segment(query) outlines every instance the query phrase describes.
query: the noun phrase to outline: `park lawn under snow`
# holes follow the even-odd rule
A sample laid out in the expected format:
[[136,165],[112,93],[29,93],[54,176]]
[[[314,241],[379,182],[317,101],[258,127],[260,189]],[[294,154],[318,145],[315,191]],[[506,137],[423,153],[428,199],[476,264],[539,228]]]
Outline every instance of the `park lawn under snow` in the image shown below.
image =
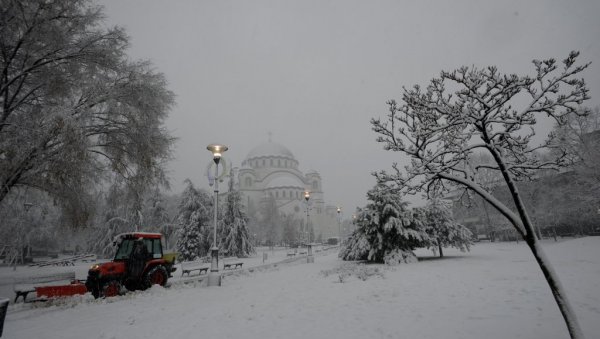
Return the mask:
[[[225,277],[221,287],[206,287],[174,283],[170,288],[154,287],[150,290],[104,300],[94,300],[88,296],[51,303],[34,303],[10,305],[4,329],[4,337],[19,339],[52,338],[247,338],[567,338],[568,334],[561,316],[548,287],[524,242],[514,243],[478,243],[468,254],[450,250],[444,259],[433,259],[430,252],[418,251],[423,260],[418,263],[389,268],[382,265],[359,265],[342,262],[334,253],[316,256],[314,265],[302,261]],[[600,337],[600,237],[588,237],[557,242],[545,242],[544,246],[564,284],[587,338]]]

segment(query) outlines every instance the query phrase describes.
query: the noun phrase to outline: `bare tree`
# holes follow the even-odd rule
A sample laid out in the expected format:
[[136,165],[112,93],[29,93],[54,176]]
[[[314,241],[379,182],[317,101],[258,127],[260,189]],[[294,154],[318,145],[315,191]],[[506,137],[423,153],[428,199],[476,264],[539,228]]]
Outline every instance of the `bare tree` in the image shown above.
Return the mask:
[[[460,187],[467,188],[483,198],[508,219],[529,246],[547,281],[566,323],[572,338],[583,338],[583,334],[563,288],[543,249],[535,235],[534,228],[517,186],[517,181],[531,179],[538,170],[553,169],[566,165],[567,154],[557,151],[552,158],[540,158],[540,152],[555,147],[556,143],[552,136],[537,146],[532,140],[535,134],[534,125],[544,116],[554,119],[557,124],[563,124],[570,115],[588,113],[577,109],[588,97],[588,90],[583,80],[575,77],[590,64],[577,65],[578,52],[572,52],[561,64],[552,59],[540,61],[534,59],[535,73],[531,77],[499,73],[496,67],[488,67],[483,69],[463,67],[451,72],[442,71],[439,78],[434,78],[426,88],[415,86],[411,89],[404,89],[402,106],[389,100],[389,112],[385,120],[372,119],[372,128],[379,135],[377,141],[383,143],[386,150],[398,151],[411,157],[411,162],[403,170],[394,164],[391,174],[384,171],[377,174],[380,181],[394,182],[406,193],[428,192],[429,196]],[[497,183],[507,186],[514,204],[514,210],[494,197],[486,186],[479,182],[478,173],[489,170],[499,172],[503,180]],[[487,153],[494,159],[490,164],[470,165],[469,158],[472,154],[481,151]]]
[[0,7],[0,203],[14,187],[26,186],[43,190],[65,200],[72,198],[72,193],[101,178],[101,174],[112,172],[122,176],[139,196],[150,183],[166,182],[162,165],[168,158],[173,140],[164,128],[163,123],[173,103],[173,94],[166,89],[166,82],[162,74],[154,72],[149,62],[129,61],[124,53],[128,44],[127,36],[121,28],[102,29],[102,11],[85,0],[18,1],[5,0]]

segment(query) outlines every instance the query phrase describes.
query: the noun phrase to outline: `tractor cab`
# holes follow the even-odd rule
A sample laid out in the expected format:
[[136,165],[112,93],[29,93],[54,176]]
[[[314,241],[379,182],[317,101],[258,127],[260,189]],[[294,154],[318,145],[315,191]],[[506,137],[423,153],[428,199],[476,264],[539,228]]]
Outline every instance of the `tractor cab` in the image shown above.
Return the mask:
[[129,233],[118,235],[114,242],[114,244],[118,247],[113,261],[124,261],[129,259],[134,251],[135,247],[142,243],[145,246],[146,252],[150,258],[155,259],[163,258],[163,255],[161,239],[161,234],[147,233],[142,234],[138,232],[139,233]]

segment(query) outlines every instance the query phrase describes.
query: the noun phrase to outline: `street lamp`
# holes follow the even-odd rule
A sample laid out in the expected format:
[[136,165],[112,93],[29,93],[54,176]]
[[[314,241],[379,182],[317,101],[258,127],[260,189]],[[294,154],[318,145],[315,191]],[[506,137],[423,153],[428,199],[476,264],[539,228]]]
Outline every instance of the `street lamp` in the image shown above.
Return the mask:
[[221,275],[219,274],[218,261],[219,250],[217,244],[217,227],[218,205],[218,186],[219,176],[218,169],[222,154],[229,149],[226,145],[211,144],[206,147],[213,155],[213,160],[215,164],[214,185],[214,214],[213,218],[214,224],[213,247],[211,249],[211,269],[208,278],[208,286],[221,286]]
[[307,248],[308,252],[307,259],[307,263],[314,263],[314,257],[312,253],[312,249],[310,236],[309,219],[309,205],[310,193],[307,191],[305,191],[304,196],[306,203],[307,221],[306,219],[307,233]]
[[338,221],[338,228],[339,242],[340,247],[341,245],[342,238],[341,227],[341,207],[337,207]]

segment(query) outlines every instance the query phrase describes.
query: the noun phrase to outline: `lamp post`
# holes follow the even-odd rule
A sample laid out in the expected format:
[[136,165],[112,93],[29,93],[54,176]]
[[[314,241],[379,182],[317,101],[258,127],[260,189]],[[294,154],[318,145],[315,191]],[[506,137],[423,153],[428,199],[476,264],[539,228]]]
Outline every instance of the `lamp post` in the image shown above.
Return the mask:
[[213,160],[215,164],[214,185],[214,214],[213,219],[214,225],[213,246],[211,249],[211,266],[207,286],[221,286],[221,275],[219,274],[218,261],[219,250],[217,244],[217,227],[218,205],[218,194],[219,190],[218,187],[219,175],[218,171],[219,163],[221,159],[222,153],[228,150],[227,146],[216,144],[211,144],[206,147],[213,155]]
[[309,205],[310,193],[306,190],[304,196],[306,202],[307,222],[306,220],[307,232],[307,248],[308,252],[307,259],[307,263],[314,263],[314,257],[312,253],[312,248],[310,236],[309,217]]
[[341,226],[341,207],[337,207],[338,221],[338,226],[339,244],[337,245],[341,246],[342,239]]

